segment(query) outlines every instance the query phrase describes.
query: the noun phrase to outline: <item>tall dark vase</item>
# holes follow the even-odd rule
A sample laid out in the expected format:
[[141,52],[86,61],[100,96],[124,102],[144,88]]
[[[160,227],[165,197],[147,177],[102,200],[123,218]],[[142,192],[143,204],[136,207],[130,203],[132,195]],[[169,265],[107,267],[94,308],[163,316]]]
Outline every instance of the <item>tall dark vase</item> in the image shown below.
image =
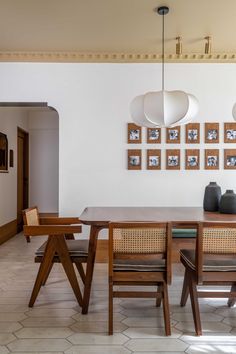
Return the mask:
[[223,194],[221,198],[220,203],[219,209],[220,213],[231,214],[236,214],[236,195],[233,190],[226,190],[226,193]]
[[214,182],[210,182],[209,185],[206,186],[205,191],[203,205],[204,210],[214,212],[219,210],[219,206],[221,195],[221,187],[216,184],[218,183]]

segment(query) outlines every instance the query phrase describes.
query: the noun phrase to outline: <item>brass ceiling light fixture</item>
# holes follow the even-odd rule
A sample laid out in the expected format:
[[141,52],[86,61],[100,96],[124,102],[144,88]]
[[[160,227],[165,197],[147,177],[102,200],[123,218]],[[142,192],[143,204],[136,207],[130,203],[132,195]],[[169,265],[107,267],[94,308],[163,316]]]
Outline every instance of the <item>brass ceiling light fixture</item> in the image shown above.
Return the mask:
[[195,96],[192,95],[180,90],[168,91],[165,90],[165,82],[164,78],[165,70],[164,61],[165,57],[164,24],[164,19],[170,9],[166,6],[157,7],[157,13],[162,16],[162,87],[161,91],[149,92],[138,96],[133,99],[130,105],[130,110],[131,116],[135,124],[146,127],[172,127],[189,123],[198,112],[198,102]]
[[179,37],[176,37],[177,42],[176,45],[176,53],[177,55],[181,55],[182,53],[182,37],[178,36]]
[[204,39],[206,40],[205,47],[205,54],[211,54],[212,44],[212,37],[210,36],[206,36]]

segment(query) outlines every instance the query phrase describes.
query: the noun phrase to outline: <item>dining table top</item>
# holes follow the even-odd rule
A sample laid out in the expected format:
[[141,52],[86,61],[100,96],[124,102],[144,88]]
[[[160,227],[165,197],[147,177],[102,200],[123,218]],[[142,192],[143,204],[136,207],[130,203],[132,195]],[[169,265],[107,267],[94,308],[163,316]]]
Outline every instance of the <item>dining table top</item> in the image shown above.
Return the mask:
[[162,222],[185,223],[208,222],[218,221],[219,222],[236,222],[236,214],[222,214],[218,212],[205,212],[202,207],[86,207],[79,218],[81,222],[86,225],[108,227],[109,222],[126,222],[130,221],[137,222]]

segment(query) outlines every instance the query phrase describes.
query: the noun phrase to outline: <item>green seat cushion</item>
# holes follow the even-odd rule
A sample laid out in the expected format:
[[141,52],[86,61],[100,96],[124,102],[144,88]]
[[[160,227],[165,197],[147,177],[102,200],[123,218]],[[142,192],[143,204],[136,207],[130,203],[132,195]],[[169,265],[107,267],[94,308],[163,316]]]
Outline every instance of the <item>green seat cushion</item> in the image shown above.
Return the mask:
[[173,229],[172,232],[173,238],[192,238],[196,237],[196,230],[194,229]]

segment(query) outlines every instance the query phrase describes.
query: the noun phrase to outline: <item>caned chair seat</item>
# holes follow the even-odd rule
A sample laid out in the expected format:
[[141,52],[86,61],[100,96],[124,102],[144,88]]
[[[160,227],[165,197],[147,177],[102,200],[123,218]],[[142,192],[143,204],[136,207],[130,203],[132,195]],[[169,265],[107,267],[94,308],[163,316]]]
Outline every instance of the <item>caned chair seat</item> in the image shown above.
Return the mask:
[[[81,257],[88,256],[88,241],[86,240],[66,240],[66,242],[69,254],[72,257]],[[47,241],[45,241],[37,250],[34,254],[38,257],[43,256],[46,247]]]
[[[218,255],[204,254],[203,257],[203,273],[204,271],[213,272],[236,271],[236,257],[233,255]],[[190,250],[184,249],[186,250],[180,250],[180,255],[182,258],[188,265],[191,269],[195,270],[195,250]]]
[[133,259],[125,260],[127,259],[115,259],[113,265],[113,270],[114,272],[119,271],[129,271],[146,272],[150,271],[153,272],[157,272],[164,271],[166,268],[166,263],[165,259],[147,259],[143,260]]

